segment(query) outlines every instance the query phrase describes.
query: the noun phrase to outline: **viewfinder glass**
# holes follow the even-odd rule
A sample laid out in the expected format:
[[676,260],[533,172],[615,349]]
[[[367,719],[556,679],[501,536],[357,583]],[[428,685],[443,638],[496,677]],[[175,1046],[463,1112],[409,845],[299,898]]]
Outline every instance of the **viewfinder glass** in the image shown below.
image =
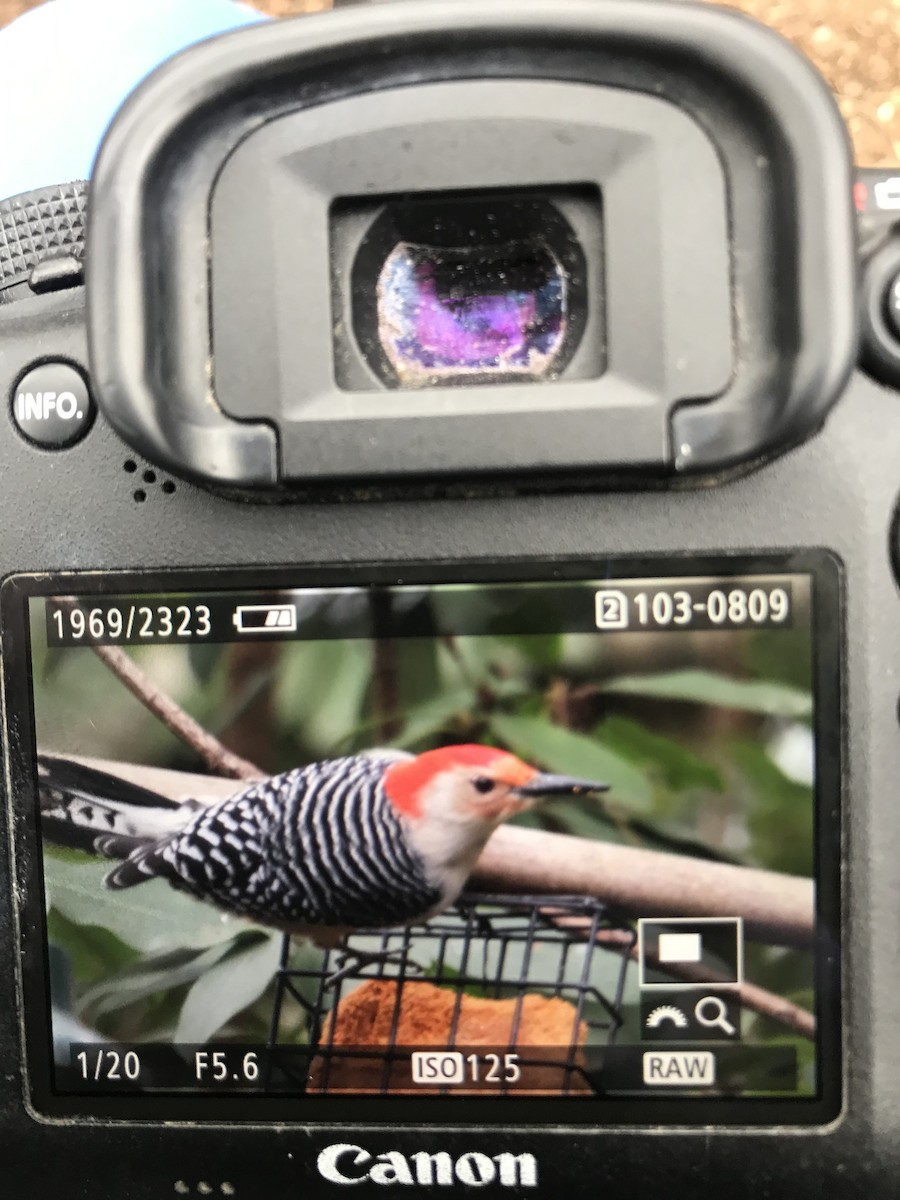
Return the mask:
[[446,247],[398,242],[388,255],[376,284],[379,341],[402,386],[409,387],[441,380],[460,381],[468,374],[520,375],[537,381],[552,371],[564,343],[570,307],[569,284],[562,264],[542,237],[499,244]]
[[[461,193],[394,198],[383,203],[343,202],[332,213],[337,320],[335,328],[338,375],[348,375],[345,360],[352,350],[383,387],[399,390],[517,382],[540,383],[573,371],[580,377],[598,373],[603,354],[601,233],[598,195],[587,188],[539,192]],[[351,287],[346,289],[342,273],[350,260]]]

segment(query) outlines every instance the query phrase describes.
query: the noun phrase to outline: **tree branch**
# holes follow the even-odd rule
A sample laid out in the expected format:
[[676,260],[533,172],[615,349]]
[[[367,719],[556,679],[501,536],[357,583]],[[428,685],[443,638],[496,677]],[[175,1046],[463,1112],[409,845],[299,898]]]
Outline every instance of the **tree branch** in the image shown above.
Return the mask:
[[618,911],[644,916],[742,916],[747,936],[770,944],[806,946],[812,941],[814,918],[814,888],[811,880],[764,870],[708,861],[646,849],[623,846],[577,837],[503,825],[494,833],[477,864],[470,883],[474,890],[543,894],[575,893],[594,896]]
[[217,738],[202,727],[173,700],[160,690],[147,675],[124,650],[113,646],[93,645],[93,651],[140,702],[180,739],[197,752],[213,772],[233,778],[251,781],[261,778],[263,773],[251,763],[228,750]]

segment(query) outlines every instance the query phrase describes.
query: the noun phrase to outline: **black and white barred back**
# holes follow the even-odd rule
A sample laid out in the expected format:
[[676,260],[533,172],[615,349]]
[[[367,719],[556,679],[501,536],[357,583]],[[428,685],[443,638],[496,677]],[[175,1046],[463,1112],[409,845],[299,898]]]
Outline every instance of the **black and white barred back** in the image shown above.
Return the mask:
[[110,889],[128,888],[156,877],[237,915],[284,927],[324,926],[362,928],[410,922],[441,905],[442,888],[427,877],[424,862],[405,835],[402,819],[384,792],[384,771],[393,758],[359,756],[316,763],[249,785],[227,799],[207,807],[193,805],[183,826],[165,836],[150,838],[99,832],[93,847],[102,854],[125,859],[106,878]]

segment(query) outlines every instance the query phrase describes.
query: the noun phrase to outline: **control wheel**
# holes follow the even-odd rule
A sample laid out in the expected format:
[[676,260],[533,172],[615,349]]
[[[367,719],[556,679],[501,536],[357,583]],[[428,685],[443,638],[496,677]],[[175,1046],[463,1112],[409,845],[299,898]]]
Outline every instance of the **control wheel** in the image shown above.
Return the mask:
[[870,259],[865,266],[862,283],[862,351],[864,365],[875,378],[891,386],[900,387],[900,227]]

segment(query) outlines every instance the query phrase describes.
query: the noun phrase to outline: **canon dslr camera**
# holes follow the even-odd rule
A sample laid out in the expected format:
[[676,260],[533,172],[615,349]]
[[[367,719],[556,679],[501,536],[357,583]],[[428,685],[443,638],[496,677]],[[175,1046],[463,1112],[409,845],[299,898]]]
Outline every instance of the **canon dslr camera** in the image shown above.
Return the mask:
[[0,908],[3,1179],[14,1197],[290,1196],[355,1194],[632,1196],[636,1191],[803,1197],[896,1194],[900,1065],[897,911],[900,631],[895,518],[900,464],[900,176],[853,171],[845,131],[823,80],[780,38],[732,12],[658,0],[416,0],[255,26],[202,43],[164,64],[131,95],[109,128],[91,176],[0,203],[0,383],[9,415],[0,447],[6,518],[0,538],[4,763],[10,872]]

